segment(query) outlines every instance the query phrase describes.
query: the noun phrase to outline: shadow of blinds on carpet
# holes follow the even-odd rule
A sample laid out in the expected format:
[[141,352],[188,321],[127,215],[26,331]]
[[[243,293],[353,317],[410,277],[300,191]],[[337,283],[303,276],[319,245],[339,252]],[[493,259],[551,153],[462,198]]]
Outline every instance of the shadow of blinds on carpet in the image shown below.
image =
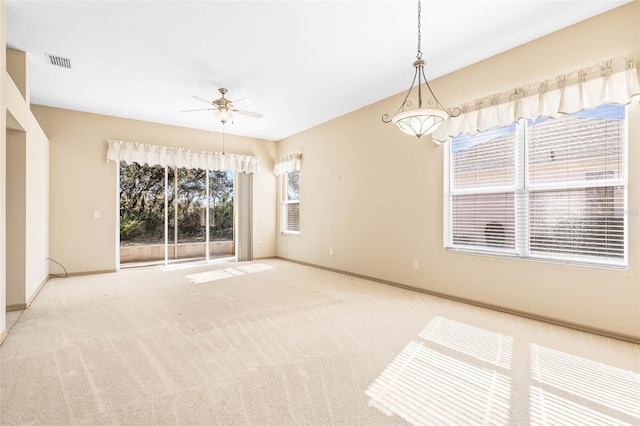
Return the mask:
[[234,209],[237,213],[236,242],[237,240],[237,260],[242,261],[253,260],[253,249],[252,242],[253,228],[253,174],[249,173],[236,173],[235,187],[236,201],[236,205]]

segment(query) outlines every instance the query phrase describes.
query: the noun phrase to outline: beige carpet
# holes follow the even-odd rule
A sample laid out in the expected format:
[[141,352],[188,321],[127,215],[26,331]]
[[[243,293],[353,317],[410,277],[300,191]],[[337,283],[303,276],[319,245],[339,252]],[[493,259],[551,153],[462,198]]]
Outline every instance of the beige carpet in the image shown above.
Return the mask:
[[119,273],[51,280],[28,310],[18,320],[0,350],[0,424],[54,424],[314,425],[475,424],[640,424],[640,346],[467,305],[280,260],[267,260],[164,270],[158,268],[123,271]]

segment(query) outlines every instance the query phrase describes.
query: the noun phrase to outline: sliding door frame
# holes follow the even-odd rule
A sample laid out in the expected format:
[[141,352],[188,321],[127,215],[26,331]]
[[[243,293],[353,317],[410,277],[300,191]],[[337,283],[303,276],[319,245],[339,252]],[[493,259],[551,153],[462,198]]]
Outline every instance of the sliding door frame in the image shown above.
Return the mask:
[[[169,258],[169,172],[169,166],[164,166],[164,259],[162,263],[165,269],[172,263],[178,260],[175,251],[177,248],[177,236],[174,236],[174,255],[172,259]],[[204,262],[207,264],[212,261],[210,251],[211,236],[210,227],[211,214],[210,210],[211,202],[211,192],[210,183],[211,175],[210,170],[205,170],[205,200],[204,204],[205,212],[205,249]],[[115,223],[116,227],[115,238],[115,270],[120,272],[121,268],[120,244],[121,242],[120,231],[120,225],[121,221],[120,214],[120,178],[121,167],[119,161],[116,165],[116,177],[115,181],[116,199],[115,206],[116,218]],[[238,260],[238,240],[239,231],[237,185],[238,173],[233,173],[233,230],[232,234],[233,242],[233,255],[228,257],[234,259],[234,262]],[[177,202],[177,193],[178,169],[174,168],[174,190],[174,202]],[[174,208],[174,221],[177,221],[177,204]],[[176,227],[178,223],[173,223]],[[226,173],[231,171],[224,170]]]

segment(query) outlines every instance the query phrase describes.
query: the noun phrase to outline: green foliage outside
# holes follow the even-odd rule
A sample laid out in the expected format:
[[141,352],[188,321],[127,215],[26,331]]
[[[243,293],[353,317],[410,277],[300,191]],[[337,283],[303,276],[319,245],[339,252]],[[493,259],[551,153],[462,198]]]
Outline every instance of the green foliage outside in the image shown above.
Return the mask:
[[[164,244],[164,228],[165,186],[164,167],[158,166],[152,167],[135,163],[127,164],[123,162],[120,166],[120,240],[122,245],[143,244]],[[175,242],[175,212],[177,208],[177,223],[178,243],[191,242],[204,242],[206,238],[206,171],[198,169],[178,169],[176,182],[176,170],[170,169],[168,175],[168,229],[169,243]],[[209,209],[210,217],[209,223],[210,241],[226,241],[233,240],[233,176],[232,172],[212,171],[209,174]]]

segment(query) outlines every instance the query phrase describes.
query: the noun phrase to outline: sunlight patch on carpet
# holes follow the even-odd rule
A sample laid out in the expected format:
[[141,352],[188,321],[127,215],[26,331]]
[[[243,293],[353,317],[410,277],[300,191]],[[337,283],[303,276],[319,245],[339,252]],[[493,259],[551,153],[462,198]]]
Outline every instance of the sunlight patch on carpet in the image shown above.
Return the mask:
[[268,270],[275,269],[275,267],[266,264],[260,263],[253,263],[255,264],[251,264],[237,267],[236,269],[246,273],[251,273],[263,271]]
[[519,358],[521,364],[529,365],[529,397],[527,401],[518,400],[517,414],[533,425],[555,423],[626,425],[640,424],[640,375],[599,362],[533,343],[524,351],[514,354],[513,338],[507,335],[442,317],[436,316],[401,352],[384,370],[365,392],[369,398],[369,405],[390,416],[397,415],[413,425],[434,424],[514,424],[512,377],[512,359]]
[[265,264],[258,263],[254,264],[246,265],[233,268],[228,268],[203,272],[185,276],[193,283],[198,284],[222,280],[257,272],[273,269],[275,267]]
[[[434,318],[420,334],[418,339],[410,342],[365,392],[369,398],[369,405],[390,416],[395,414],[414,425],[429,424],[508,424],[511,390],[511,379],[509,375],[511,344],[511,337],[461,323],[438,316]],[[456,345],[460,342],[481,342],[478,348]],[[447,346],[453,353],[460,352],[459,357],[443,352],[441,346]],[[456,339],[448,339],[449,334],[455,335]]]

